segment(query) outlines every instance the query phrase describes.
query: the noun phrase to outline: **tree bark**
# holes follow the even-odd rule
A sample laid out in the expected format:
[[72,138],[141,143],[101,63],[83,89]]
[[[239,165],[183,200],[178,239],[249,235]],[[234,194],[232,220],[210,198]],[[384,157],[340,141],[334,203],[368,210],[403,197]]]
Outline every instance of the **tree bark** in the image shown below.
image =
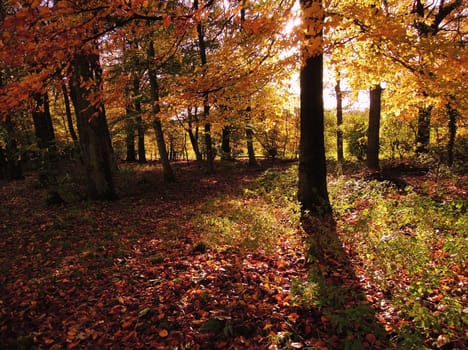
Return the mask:
[[131,109],[127,107],[126,110],[127,118],[125,127],[126,137],[126,161],[129,162],[135,162],[136,160],[135,134],[135,121],[133,120],[132,111]]
[[245,129],[246,135],[246,139],[248,155],[249,163],[248,163],[250,167],[254,167],[258,166],[257,160],[256,159],[255,152],[253,144],[254,133],[251,126],[247,125]]
[[19,155],[20,153],[17,142],[13,124],[10,117],[7,117],[3,124],[4,129],[6,130],[5,149],[5,156],[4,154],[6,164],[5,167],[5,174],[7,180],[19,180],[23,179],[23,171]]
[[133,86],[134,104],[136,116],[136,121],[138,144],[138,161],[141,165],[147,162],[146,156],[145,141],[145,127],[144,122],[142,118],[142,112],[140,96],[140,82],[136,74],[133,78]]
[[[204,136],[207,160],[207,168],[210,173],[214,172],[214,152],[212,144],[211,129],[211,124],[207,121],[209,117],[210,108],[209,101],[209,94],[206,90],[203,94],[203,117],[205,122],[204,129]],[[207,61],[206,46],[204,27],[201,21],[199,20],[197,25],[198,41],[200,58],[201,66],[204,67],[207,65]],[[198,0],[194,0],[193,5],[194,10],[198,10],[199,6],[198,4]]]
[[0,146],[0,180],[7,179],[7,162],[6,158],[5,153],[1,145]]
[[[327,174],[326,167],[324,133],[323,77],[323,54],[321,49],[322,31],[316,31],[309,34],[307,38],[320,41],[320,49],[316,52],[309,52],[309,47],[304,47],[304,60],[300,75],[300,85],[301,89],[300,100],[300,128],[299,167],[298,198],[302,206],[302,210],[307,211],[314,215],[324,215],[332,213],[329,201],[326,178]],[[322,0],[314,0],[310,1],[302,0],[300,2],[304,11],[318,5],[322,7]],[[323,22],[323,15],[319,14],[317,18],[305,17],[306,25],[313,21],[313,29]]]
[[432,106],[424,107],[419,108],[418,115],[417,124],[416,147],[416,153],[419,154],[427,153],[429,151],[430,135],[430,126],[431,122]]
[[62,92],[64,99],[65,110],[68,129],[69,132],[73,142],[74,148],[74,152],[80,153],[80,146],[78,138],[73,124],[73,120],[72,116],[71,107],[68,90],[66,84],[62,82]]
[[221,155],[221,159],[226,160],[231,160],[232,158],[231,152],[230,141],[231,128],[228,126],[224,126],[222,130],[222,134]]
[[370,89],[370,98],[369,115],[367,135],[366,164],[367,168],[372,172],[380,172],[379,159],[379,141],[381,113],[381,101],[382,89],[379,83],[378,85]]
[[38,93],[33,96],[35,105],[32,114],[35,130],[36,141],[39,149],[43,150],[41,157],[43,162],[42,162],[40,174],[40,182],[47,190],[47,204],[59,204],[64,202],[59,193],[58,188],[58,178],[59,174],[58,159],[55,136],[50,110],[48,95],[47,93]]
[[[203,159],[202,155],[200,151],[198,140],[199,130],[198,123],[198,119],[196,120],[195,133],[193,130],[194,115],[191,113],[191,109],[189,108],[187,109],[188,117],[187,115],[188,122],[188,126],[187,131],[196,159],[197,162],[201,165],[203,161]],[[195,118],[197,114],[197,109],[195,109]]]
[[335,86],[336,98],[336,114],[337,128],[336,132],[337,142],[337,160],[339,164],[342,164],[344,160],[343,141],[343,116],[342,99],[341,82],[338,78]]
[[116,168],[110,136],[106,118],[104,104],[98,97],[96,102],[96,97],[102,92],[101,77],[102,73],[99,61],[99,56],[96,54],[85,53],[75,54],[71,67],[71,94],[76,116],[82,156],[86,170],[87,180],[87,195],[89,199],[104,200],[111,200],[117,198],[114,185],[112,170]]
[[161,120],[158,115],[160,111],[159,100],[159,87],[156,74],[151,65],[151,62],[154,58],[155,54],[153,41],[150,41],[148,49],[148,73],[150,84],[150,91],[152,107],[153,119],[152,123],[155,133],[158,150],[163,168],[163,174],[165,182],[172,182],[176,180],[171,166],[169,160],[164,137]]
[[49,101],[47,93],[38,93],[33,95],[34,103],[34,108],[32,112],[33,121],[34,123],[36,140],[37,144],[40,149],[46,149],[52,146],[55,146],[55,135],[52,122],[49,105]]
[[454,108],[452,106],[449,101],[446,107],[447,108],[447,112],[449,119],[448,124],[449,134],[449,138],[447,146],[447,157],[448,155],[447,166],[452,167],[454,163],[454,149],[456,137],[457,129],[457,121],[460,115],[460,113]]

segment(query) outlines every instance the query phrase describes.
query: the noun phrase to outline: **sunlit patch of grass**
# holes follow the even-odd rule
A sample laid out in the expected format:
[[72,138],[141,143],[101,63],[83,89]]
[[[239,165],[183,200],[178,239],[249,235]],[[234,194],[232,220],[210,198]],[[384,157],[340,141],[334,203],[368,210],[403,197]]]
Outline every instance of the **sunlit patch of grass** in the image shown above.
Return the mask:
[[208,246],[218,248],[226,248],[233,247],[248,250],[256,250],[260,249],[268,251],[275,247],[279,241],[284,241],[288,239],[299,239],[297,235],[300,224],[300,214],[299,205],[295,199],[294,179],[295,175],[294,169],[284,170],[268,170],[255,181],[249,184],[240,195],[222,195],[214,198],[199,210],[196,226],[196,230],[200,233],[202,239]]
[[223,200],[215,201],[211,210],[200,216],[198,220],[197,229],[201,234],[203,240],[208,246],[221,248],[234,247],[249,250],[256,250],[260,248],[268,250],[275,246],[279,238],[285,239],[293,233],[294,228],[283,222],[276,211],[272,208],[254,199],[229,199]]

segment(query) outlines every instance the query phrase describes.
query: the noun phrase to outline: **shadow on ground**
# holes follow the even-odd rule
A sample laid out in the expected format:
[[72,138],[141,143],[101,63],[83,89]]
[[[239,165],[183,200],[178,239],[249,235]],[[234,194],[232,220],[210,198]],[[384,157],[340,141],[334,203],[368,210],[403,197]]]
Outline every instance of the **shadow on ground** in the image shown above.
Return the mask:
[[375,316],[375,312],[367,298],[353,269],[353,265],[343,248],[336,231],[336,224],[332,218],[320,219],[304,216],[302,220],[303,228],[309,238],[309,257],[310,267],[308,281],[296,292],[301,295],[303,303],[308,303],[318,308],[323,315],[322,318],[321,339],[327,339],[327,347],[331,349],[392,349],[389,336]]

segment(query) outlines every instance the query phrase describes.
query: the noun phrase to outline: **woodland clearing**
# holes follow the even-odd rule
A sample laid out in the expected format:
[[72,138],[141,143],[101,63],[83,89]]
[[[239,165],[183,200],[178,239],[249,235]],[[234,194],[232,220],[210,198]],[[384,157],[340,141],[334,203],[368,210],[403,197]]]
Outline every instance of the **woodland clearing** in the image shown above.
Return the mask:
[[[463,348],[466,340],[466,243],[467,189],[466,176],[402,175],[407,187],[401,190],[386,182],[364,181],[357,174],[329,175],[330,193],[336,222],[320,222],[313,219],[301,219],[294,195],[296,167],[293,163],[265,162],[259,168],[250,168],[240,162],[228,162],[217,165],[217,173],[207,175],[192,163],[175,163],[178,182],[171,184],[163,183],[160,165],[122,165],[117,178],[120,200],[90,203],[79,198],[80,184],[67,187],[67,204],[46,206],[46,192],[38,183],[37,174],[29,173],[24,180],[5,183],[0,187],[0,263],[0,343],[3,349],[270,349],[322,349]],[[437,220],[432,228],[426,219]]]

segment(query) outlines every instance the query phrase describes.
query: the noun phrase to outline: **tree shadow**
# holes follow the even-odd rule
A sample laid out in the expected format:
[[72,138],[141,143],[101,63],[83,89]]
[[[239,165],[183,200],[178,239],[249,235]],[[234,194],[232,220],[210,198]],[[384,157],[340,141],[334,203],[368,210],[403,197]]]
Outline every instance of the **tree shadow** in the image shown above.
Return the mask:
[[309,251],[308,257],[310,265],[309,278],[306,283],[311,292],[302,291],[304,301],[314,307],[318,308],[322,315],[322,327],[319,331],[321,339],[326,339],[327,347],[334,349],[393,349],[389,335],[376,318],[376,311],[369,301],[355,273],[351,259],[345,251],[336,230],[336,223],[332,217],[318,218],[305,214],[302,218],[302,226],[307,236]]

